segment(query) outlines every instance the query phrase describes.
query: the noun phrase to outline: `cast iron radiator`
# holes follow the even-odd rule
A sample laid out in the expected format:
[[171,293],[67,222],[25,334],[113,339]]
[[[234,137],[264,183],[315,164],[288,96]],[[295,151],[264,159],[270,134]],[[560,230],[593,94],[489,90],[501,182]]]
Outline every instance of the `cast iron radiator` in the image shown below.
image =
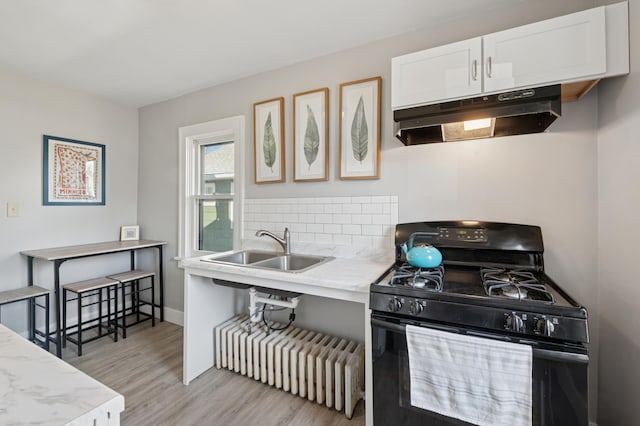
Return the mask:
[[345,413],[350,420],[357,402],[364,397],[364,348],[363,344],[295,327],[290,327],[282,331],[267,331],[262,323],[250,323],[248,316],[241,314],[215,327],[215,362],[218,369],[225,368],[299,396]]

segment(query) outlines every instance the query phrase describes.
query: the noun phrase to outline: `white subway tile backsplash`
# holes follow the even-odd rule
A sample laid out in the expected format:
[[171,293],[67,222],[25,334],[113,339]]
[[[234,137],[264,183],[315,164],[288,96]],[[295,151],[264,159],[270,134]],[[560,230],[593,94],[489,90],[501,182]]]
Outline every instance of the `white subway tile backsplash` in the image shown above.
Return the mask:
[[361,235],[362,231],[362,229],[361,225],[342,225],[343,231],[344,234],[353,235]]
[[315,223],[315,215],[313,214],[299,214],[299,215],[298,219],[300,223]]
[[323,224],[309,223],[311,224],[307,224],[307,232],[318,233],[322,233],[324,230],[324,226]]
[[373,237],[369,236],[354,236],[356,235],[352,236],[352,244],[354,245],[365,246],[369,246],[373,244]]
[[383,230],[382,225],[363,225],[362,228],[362,235],[381,236],[383,235]]
[[371,196],[372,203],[389,203],[390,201],[390,196],[373,196],[372,198]]
[[316,214],[315,217],[315,222],[317,223],[321,223],[325,224],[329,223],[333,223],[333,216],[330,214]]
[[372,217],[371,215],[359,214],[356,214],[352,215],[352,223],[355,224],[367,224],[367,225],[372,223]]
[[325,204],[324,207],[324,213],[339,214],[343,212],[343,205],[341,204]]
[[371,203],[369,204],[363,204],[362,207],[362,213],[365,214],[382,214],[383,212],[383,204],[381,203]]
[[324,233],[331,234],[341,234],[342,232],[342,225],[336,224],[324,224]]
[[340,234],[334,234],[333,237],[333,242],[334,244],[347,245],[351,245],[352,241],[352,237],[350,235]]
[[372,224],[377,224],[386,225],[390,224],[390,218],[391,218],[390,214],[383,214],[377,215],[379,214],[375,214],[371,216],[372,218]]
[[245,200],[244,209],[244,228],[246,236],[251,237],[258,229],[265,229],[281,234],[286,226],[290,229],[292,241],[303,243],[333,244],[343,246],[388,248],[393,247],[395,227],[398,220],[398,196],[356,196],[354,197],[316,197],[265,199],[253,199]]
[[315,242],[315,234],[311,233],[299,233],[298,237],[298,241],[302,242],[309,243]]
[[334,214],[333,217],[333,223],[340,224],[351,224],[352,220],[352,216],[347,214]]
[[372,201],[371,197],[359,196],[361,197],[352,197],[352,203],[371,203]]
[[333,204],[346,204],[351,203],[351,197],[334,197],[327,199],[329,202]]
[[328,234],[320,233],[322,234],[315,234],[315,242],[320,243],[329,244],[333,242],[333,240],[332,235]]
[[290,213],[288,214],[283,214],[282,216],[282,220],[285,224],[289,223],[287,224],[297,223],[298,221],[298,214],[294,214]]
[[294,223],[292,224],[291,224],[289,228],[290,228],[291,232],[301,233],[302,232],[306,232],[307,230],[307,224],[303,223]]
[[348,214],[361,214],[362,212],[362,204],[358,203],[354,203],[352,204],[344,204],[343,207],[343,213]]

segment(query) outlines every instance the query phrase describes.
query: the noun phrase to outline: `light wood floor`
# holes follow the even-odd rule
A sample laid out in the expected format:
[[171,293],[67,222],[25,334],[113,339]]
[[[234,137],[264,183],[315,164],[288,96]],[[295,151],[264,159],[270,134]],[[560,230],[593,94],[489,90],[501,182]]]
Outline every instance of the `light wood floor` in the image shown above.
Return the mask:
[[125,410],[120,418],[122,426],[165,425],[332,425],[359,426],[364,424],[364,404],[361,400],[357,407],[352,420],[348,420],[343,414],[227,370],[210,369],[185,387],[182,383],[182,327],[167,322],[157,323],[153,329],[150,323],[146,322],[128,329],[127,339],[113,342],[109,336],[84,345],[82,357],[75,356],[75,345],[69,343],[64,352],[64,360],[125,396]]

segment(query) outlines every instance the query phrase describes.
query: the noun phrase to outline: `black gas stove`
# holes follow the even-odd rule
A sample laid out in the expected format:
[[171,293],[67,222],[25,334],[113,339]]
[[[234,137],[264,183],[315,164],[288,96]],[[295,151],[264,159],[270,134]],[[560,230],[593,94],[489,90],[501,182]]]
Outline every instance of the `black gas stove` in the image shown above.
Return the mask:
[[[370,306],[372,310],[416,318],[455,323],[461,325],[574,342],[588,342],[587,311],[565,293],[544,271],[542,234],[540,227],[514,224],[469,221],[446,221],[399,224],[396,228],[396,261],[383,276],[370,286]],[[421,269],[408,264],[401,246],[415,233],[422,233],[413,243],[427,243],[439,249],[443,256],[443,263],[435,269]]]
[[[409,326],[434,330],[447,336],[464,335],[468,342],[506,342],[519,348],[530,347],[532,355],[531,422],[534,426],[553,425],[588,425],[588,352],[587,311],[562,290],[544,271],[542,231],[536,226],[474,221],[442,221],[400,224],[396,226],[395,242],[396,258],[394,263],[370,288],[370,299],[373,365],[373,407],[375,424],[432,425],[467,425],[464,421],[421,408],[413,404],[411,377],[412,372],[408,346]],[[409,265],[401,246],[413,236],[413,247],[419,244],[430,244],[441,252],[443,260],[439,267],[423,269]],[[468,392],[466,380],[463,384],[450,383],[453,394]],[[446,344],[430,341],[433,350],[443,353],[451,349]],[[434,392],[428,382],[415,382],[422,393]],[[434,370],[427,373],[437,377],[443,372]]]

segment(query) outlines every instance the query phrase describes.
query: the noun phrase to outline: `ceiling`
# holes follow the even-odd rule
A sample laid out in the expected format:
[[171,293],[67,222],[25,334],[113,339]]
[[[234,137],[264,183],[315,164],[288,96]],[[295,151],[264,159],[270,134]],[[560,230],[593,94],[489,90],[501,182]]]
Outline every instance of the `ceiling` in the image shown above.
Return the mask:
[[123,104],[138,107],[172,98],[197,90],[421,28],[521,0],[270,0],[18,0],[0,0],[0,67],[41,80],[104,97]]

